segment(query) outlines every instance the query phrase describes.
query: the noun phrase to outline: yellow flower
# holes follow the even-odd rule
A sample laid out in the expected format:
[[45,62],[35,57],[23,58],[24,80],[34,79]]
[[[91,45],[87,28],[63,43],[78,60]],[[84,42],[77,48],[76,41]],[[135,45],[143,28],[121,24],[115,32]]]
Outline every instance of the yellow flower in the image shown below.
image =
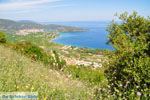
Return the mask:
[[45,100],[47,100],[47,98],[42,99]]
[[25,87],[28,88],[28,86]]
[[52,90],[55,91],[55,89]]
[[34,90],[34,87],[32,87],[31,90]]
[[20,86],[16,86],[17,90],[19,87]]

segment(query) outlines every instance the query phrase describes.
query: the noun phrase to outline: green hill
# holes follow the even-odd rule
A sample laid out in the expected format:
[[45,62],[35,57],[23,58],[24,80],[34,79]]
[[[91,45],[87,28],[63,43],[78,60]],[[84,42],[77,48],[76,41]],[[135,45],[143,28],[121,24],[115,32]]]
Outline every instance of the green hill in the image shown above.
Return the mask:
[[14,33],[19,30],[26,29],[43,29],[45,30],[52,29],[56,30],[60,32],[77,31],[84,31],[88,29],[83,29],[74,27],[64,26],[51,24],[47,25],[40,24],[35,22],[33,22],[27,21],[29,22],[25,21],[20,21],[18,22],[6,19],[0,19],[0,30],[2,30],[8,32],[12,32]]
[[29,20],[20,20],[16,22],[23,23],[36,23],[36,22]]

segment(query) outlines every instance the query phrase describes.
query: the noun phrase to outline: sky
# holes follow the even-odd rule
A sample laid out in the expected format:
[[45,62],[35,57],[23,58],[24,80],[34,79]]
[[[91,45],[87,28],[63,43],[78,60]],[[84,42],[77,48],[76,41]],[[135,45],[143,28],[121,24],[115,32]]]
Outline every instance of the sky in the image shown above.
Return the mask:
[[40,22],[46,22],[75,21],[109,21],[113,19],[115,19],[114,15],[117,11],[118,14],[124,13],[125,11],[129,12],[129,14],[133,12],[133,11],[137,11],[139,15],[143,16],[145,17],[150,16],[150,0],[0,0],[0,18],[4,19],[19,20],[30,20]]

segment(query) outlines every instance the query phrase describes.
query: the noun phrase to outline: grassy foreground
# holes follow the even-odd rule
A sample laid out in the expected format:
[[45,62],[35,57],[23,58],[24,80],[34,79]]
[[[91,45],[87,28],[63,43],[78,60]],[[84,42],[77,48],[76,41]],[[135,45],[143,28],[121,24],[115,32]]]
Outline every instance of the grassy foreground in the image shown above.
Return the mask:
[[42,63],[38,62],[34,62],[30,59],[6,47],[2,46],[0,46],[0,75],[1,79],[0,84],[0,91],[7,92],[17,92],[15,91],[22,92],[38,92],[38,96],[40,100],[51,100],[49,99],[56,100],[86,100],[91,99],[93,98],[93,94],[92,90],[83,83],[79,81],[71,79],[70,77],[58,71],[52,70],[49,67],[51,66],[44,66]]

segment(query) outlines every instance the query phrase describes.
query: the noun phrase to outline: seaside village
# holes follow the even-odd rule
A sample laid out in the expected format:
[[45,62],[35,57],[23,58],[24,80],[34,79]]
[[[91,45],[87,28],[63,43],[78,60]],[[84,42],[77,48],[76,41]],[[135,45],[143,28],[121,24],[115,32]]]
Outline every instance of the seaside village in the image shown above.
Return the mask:
[[[105,58],[104,57],[103,55],[94,55],[89,57],[89,56],[85,58],[87,59],[79,59],[81,58],[80,54],[77,54],[78,57],[72,57],[74,56],[67,57],[63,55],[61,55],[61,58],[65,60],[68,65],[83,65],[87,67],[92,67],[95,71],[95,69],[103,67],[102,66],[103,62],[105,62],[105,60],[101,60]],[[78,47],[72,48],[72,46],[68,46],[66,45],[62,47],[61,50],[64,54],[69,54],[69,51],[67,50],[78,50],[79,48]],[[53,55],[54,57],[54,55],[51,51],[51,55]]]
[[[70,55],[68,50],[75,50],[73,51],[80,49],[77,47],[72,48],[72,46],[68,46],[66,45],[60,48],[61,51],[64,55],[61,55],[60,57],[65,60],[68,65],[83,65],[87,67],[91,67],[91,65],[93,69],[101,68],[102,67],[102,63],[105,62],[104,56],[102,55],[92,55],[92,57],[90,56],[86,57],[86,59],[79,59],[81,58],[79,53],[78,55],[77,53],[78,57],[74,57],[72,56],[68,57],[64,56],[66,54]],[[43,32],[45,31],[42,29],[22,29],[24,30],[20,30],[16,32],[16,34],[21,35],[27,35],[32,33]],[[45,47],[43,46],[39,46],[40,48],[45,49]],[[52,52],[52,50],[50,54],[54,56],[54,54]]]
[[16,32],[16,34],[21,35],[27,35],[31,33],[44,32],[44,30],[42,29],[22,29],[24,30],[20,30]]

